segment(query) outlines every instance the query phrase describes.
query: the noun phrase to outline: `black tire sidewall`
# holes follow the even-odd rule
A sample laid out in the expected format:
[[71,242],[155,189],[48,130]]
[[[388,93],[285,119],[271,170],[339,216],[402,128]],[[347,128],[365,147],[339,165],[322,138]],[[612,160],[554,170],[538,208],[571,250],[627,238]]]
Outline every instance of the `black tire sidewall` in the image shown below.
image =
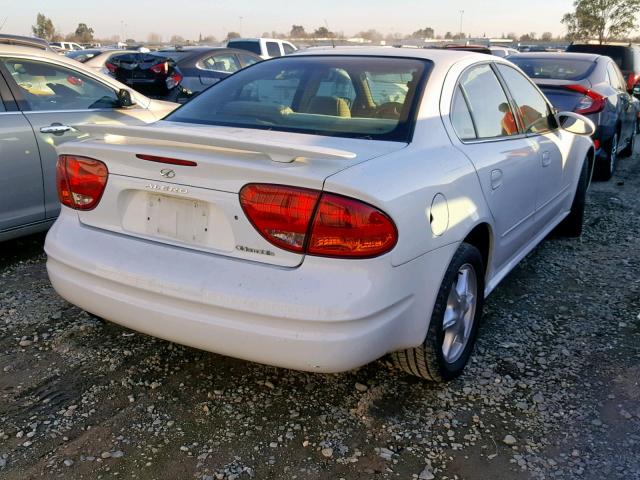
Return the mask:
[[[467,243],[462,243],[454,255],[444,277],[435,303],[427,337],[425,341],[432,343],[431,350],[435,355],[441,377],[445,380],[454,378],[461,374],[471,355],[477,335],[484,303],[485,271],[482,256],[477,248]],[[460,268],[463,264],[471,264],[475,270],[478,288],[476,310],[470,335],[464,350],[458,359],[452,363],[447,362],[444,358],[442,351],[444,336],[443,323],[447,300],[455,278]]]

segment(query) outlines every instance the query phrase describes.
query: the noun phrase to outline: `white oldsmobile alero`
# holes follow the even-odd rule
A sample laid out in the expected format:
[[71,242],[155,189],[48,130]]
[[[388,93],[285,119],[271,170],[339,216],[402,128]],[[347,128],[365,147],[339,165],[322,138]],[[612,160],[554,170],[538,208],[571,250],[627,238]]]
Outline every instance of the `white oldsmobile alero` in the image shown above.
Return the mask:
[[385,48],[336,48],[292,55],[258,63],[226,79],[155,124],[141,127],[81,126],[87,139],[59,146],[58,187],[63,209],[46,239],[47,267],[53,286],[61,296],[93,314],[141,332],[205,350],[282,367],[321,372],[341,371],[361,366],[390,352],[398,367],[423,378],[442,382],[460,374],[471,354],[485,298],[515,265],[555,228],[571,237],[581,234],[585,199],[593,165],[592,122],[576,114],[555,112],[538,88],[514,65],[497,57],[459,51]]

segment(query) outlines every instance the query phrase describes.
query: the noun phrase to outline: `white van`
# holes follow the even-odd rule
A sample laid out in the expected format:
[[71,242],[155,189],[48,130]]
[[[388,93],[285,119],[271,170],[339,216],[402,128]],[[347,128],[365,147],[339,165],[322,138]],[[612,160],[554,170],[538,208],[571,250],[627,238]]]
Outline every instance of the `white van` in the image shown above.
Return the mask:
[[240,38],[228,40],[227,47],[249,51],[258,55],[263,59],[267,59],[290,54],[298,50],[296,46],[289,42],[284,40],[268,38]]

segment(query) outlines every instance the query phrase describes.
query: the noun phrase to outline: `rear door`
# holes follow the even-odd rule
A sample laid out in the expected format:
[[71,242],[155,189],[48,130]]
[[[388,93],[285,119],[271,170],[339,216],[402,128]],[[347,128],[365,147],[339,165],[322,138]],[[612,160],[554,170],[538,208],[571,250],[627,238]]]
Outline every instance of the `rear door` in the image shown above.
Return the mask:
[[534,219],[539,163],[536,143],[521,133],[517,117],[514,113],[509,100],[491,65],[489,62],[470,67],[460,76],[453,98],[450,116],[453,127],[460,141],[459,147],[475,165],[484,195],[495,220],[496,230],[496,264],[500,268],[518,253],[524,245],[530,241],[534,233]]
[[35,133],[41,158],[45,213],[47,218],[57,217],[60,207],[55,182],[55,172],[57,157],[55,146],[66,141],[77,139],[80,133],[70,126],[89,123],[138,125],[155,121],[154,117],[147,109],[135,106],[129,109],[118,108],[115,89],[80,71],[45,61],[22,58],[0,58],[0,71],[4,74],[22,112]]
[[0,170],[2,174],[0,178],[0,231],[7,230],[44,220],[44,197],[41,164],[35,137],[30,124],[21,112],[17,111],[17,107],[4,79],[0,73]]

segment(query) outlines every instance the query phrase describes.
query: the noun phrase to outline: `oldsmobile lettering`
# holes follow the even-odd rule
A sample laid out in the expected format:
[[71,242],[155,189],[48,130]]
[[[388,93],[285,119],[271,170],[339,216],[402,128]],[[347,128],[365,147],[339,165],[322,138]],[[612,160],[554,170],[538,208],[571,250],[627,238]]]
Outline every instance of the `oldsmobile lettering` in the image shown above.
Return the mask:
[[150,183],[144,186],[147,189],[157,191],[168,193],[174,193],[187,194],[189,190],[183,187],[179,187],[167,185],[153,184]]

